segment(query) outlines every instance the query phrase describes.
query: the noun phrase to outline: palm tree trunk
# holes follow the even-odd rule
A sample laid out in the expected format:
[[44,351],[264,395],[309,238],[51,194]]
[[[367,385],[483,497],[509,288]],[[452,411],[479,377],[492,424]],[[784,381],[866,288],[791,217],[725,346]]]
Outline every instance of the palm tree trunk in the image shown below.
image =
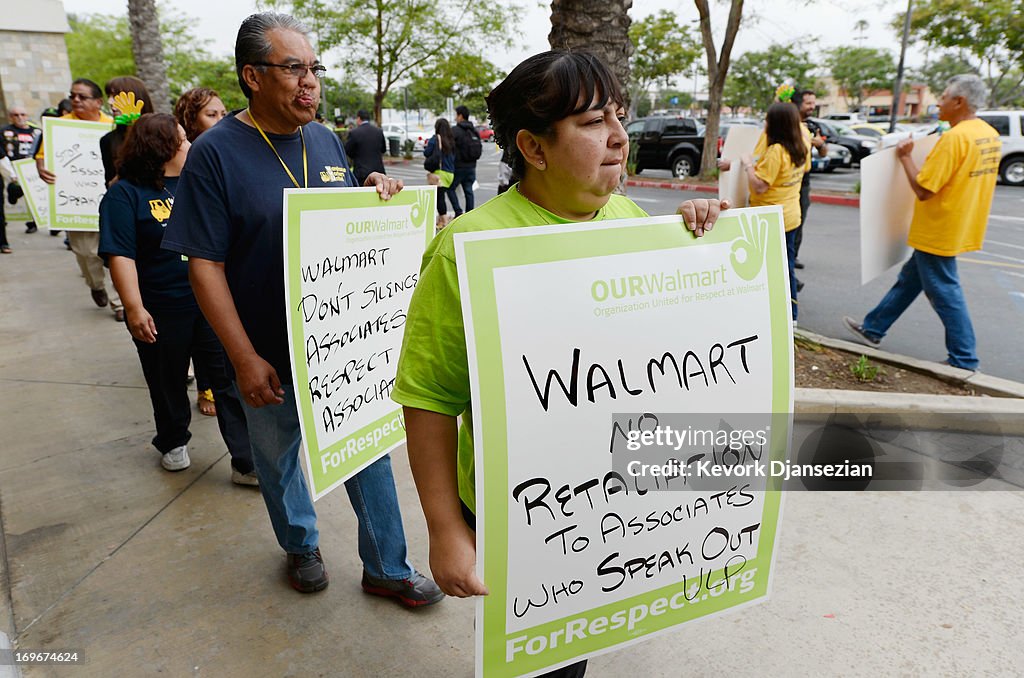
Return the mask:
[[169,88],[163,54],[162,43],[155,0],[128,0],[129,20],[132,39],[132,49],[138,77],[144,81],[150,94],[154,108],[158,112],[171,113]]

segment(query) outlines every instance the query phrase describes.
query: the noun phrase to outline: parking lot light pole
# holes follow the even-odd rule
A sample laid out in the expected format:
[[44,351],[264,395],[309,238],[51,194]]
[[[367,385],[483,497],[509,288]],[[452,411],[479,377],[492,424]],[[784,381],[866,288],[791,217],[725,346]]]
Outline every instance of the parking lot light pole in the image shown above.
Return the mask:
[[890,112],[889,133],[895,132],[897,110],[901,93],[904,72],[905,54],[908,42],[912,10],[912,0],[908,0],[903,31],[900,57],[898,67],[897,76],[893,92],[893,99]]

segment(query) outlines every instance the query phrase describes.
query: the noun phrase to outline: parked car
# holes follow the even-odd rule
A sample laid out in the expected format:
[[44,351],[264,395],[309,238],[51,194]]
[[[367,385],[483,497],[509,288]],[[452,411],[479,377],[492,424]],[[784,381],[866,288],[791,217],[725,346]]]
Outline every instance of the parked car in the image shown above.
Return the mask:
[[[849,129],[859,135],[874,138],[880,138],[890,133],[888,123],[856,123],[849,125]],[[911,132],[912,129],[902,124],[895,125],[895,132]]]
[[704,126],[694,118],[657,116],[638,119],[628,124],[627,129],[631,144],[637,148],[635,173],[639,174],[645,169],[669,169],[675,178],[684,178],[698,173],[700,169],[704,140]]
[[[845,147],[839,144],[826,144],[827,150],[828,165],[823,171],[830,173],[839,168],[843,168],[847,169],[852,168],[853,160],[851,152]],[[817,152],[813,152],[812,158],[817,157]]]
[[402,146],[407,139],[413,141],[414,145],[414,151],[419,152],[423,150],[425,142],[432,134],[424,132],[408,132],[404,126],[393,124],[386,124],[381,126],[386,139],[397,138]]
[[976,115],[995,128],[1000,135],[1002,144],[999,174],[999,179],[1005,184],[1013,186],[1024,186],[1024,138],[1022,134],[1024,126],[1024,110],[1007,110],[1005,111],[978,111]]
[[486,142],[494,142],[494,131],[487,125],[478,125],[475,127],[480,137],[481,141]]
[[828,143],[842,145],[850,151],[854,163],[859,164],[862,159],[879,149],[879,140],[856,134],[849,128],[835,121],[816,118],[809,118],[819,126]]
[[861,114],[857,112],[848,112],[844,113],[834,113],[827,116],[826,119],[831,121],[842,122],[848,124],[867,122]]

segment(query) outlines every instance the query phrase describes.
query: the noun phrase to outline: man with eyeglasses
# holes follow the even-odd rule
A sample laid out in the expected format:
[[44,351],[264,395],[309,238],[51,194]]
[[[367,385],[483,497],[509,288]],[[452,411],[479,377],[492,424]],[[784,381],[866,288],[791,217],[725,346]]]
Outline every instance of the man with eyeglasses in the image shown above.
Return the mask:
[[[325,589],[329,581],[320,551],[316,515],[299,462],[301,438],[293,391],[285,307],[282,190],[295,187],[350,187],[356,185],[345,153],[336,135],[314,121],[324,68],[319,64],[308,39],[308,28],[291,16],[269,12],[252,15],[241,24],[235,44],[237,80],[250,105],[202,134],[192,146],[176,190],[174,209],[163,239],[163,248],[189,256],[190,279],[198,302],[229,355],[248,425],[256,473],[278,542],[286,554],[286,575],[292,587],[305,594]],[[404,531],[389,457],[385,456],[344,483],[358,520],[358,551],[363,564],[362,587],[367,593],[390,597],[411,608],[433,604],[445,597],[435,583],[418,572],[408,563]],[[374,186],[385,201],[402,188],[402,182],[373,172],[363,185]]]
[[[30,123],[26,109],[19,106],[13,106],[8,111],[10,124],[0,129],[0,143],[2,143],[2,152],[12,162],[26,158],[32,157],[32,152],[42,133],[41,129]],[[38,230],[34,221],[28,221],[26,225],[26,233],[34,233]],[[0,222],[3,222],[3,204],[2,195],[0,195]],[[11,195],[11,189],[18,183],[14,180],[11,186],[8,186],[8,194]]]
[[[92,299],[98,307],[110,306],[116,321],[120,322],[124,321],[124,312],[122,303],[115,289],[111,287],[112,292],[108,295],[106,288],[106,275],[102,259],[98,255],[99,231],[67,231],[70,248],[75,255],[87,285],[90,289]],[[103,92],[95,82],[81,77],[72,83],[69,95],[72,111],[60,118],[90,121],[98,121],[113,124],[113,118],[102,112]],[[54,184],[57,176],[45,167],[44,150],[41,142],[36,155],[36,163],[40,179],[49,184]],[[98,144],[95,151],[99,153]]]

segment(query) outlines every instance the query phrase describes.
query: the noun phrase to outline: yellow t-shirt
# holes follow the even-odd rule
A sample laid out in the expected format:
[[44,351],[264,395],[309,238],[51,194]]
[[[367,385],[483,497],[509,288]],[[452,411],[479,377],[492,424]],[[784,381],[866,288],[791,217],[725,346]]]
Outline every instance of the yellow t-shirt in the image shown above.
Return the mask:
[[772,144],[760,156],[755,165],[755,174],[770,186],[764,193],[757,194],[751,186],[750,197],[750,206],[780,205],[783,209],[784,223],[786,233],[800,226],[801,214],[799,199],[803,174],[810,169],[810,140],[804,139],[807,150],[804,164],[799,166],[793,163],[789,154],[781,144]]
[[930,200],[916,201],[907,244],[917,250],[939,256],[950,256],[981,249],[991,207],[1000,161],[1001,142],[997,131],[981,119],[969,119],[961,122],[945,132],[927,157],[916,178],[921,186],[934,193]]
[[[114,119],[110,116],[100,111],[99,114],[98,122],[113,123]],[[66,119],[81,120],[74,112],[69,112],[59,117],[62,119]],[[41,139],[35,158],[44,158],[44,153],[43,140]]]

